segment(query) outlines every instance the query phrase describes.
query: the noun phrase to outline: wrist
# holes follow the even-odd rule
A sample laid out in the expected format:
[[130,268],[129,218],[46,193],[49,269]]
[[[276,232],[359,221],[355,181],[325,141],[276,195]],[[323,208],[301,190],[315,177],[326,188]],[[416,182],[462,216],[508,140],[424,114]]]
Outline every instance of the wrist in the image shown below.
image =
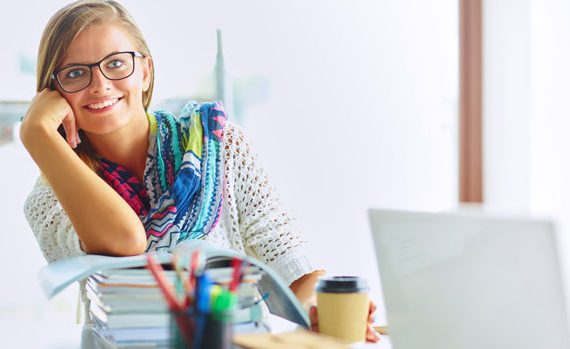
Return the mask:
[[61,136],[57,130],[57,129],[50,125],[46,125],[45,123],[39,123],[33,122],[24,119],[20,127],[19,134],[20,139],[23,145],[29,150],[33,148],[37,144],[43,144],[50,139],[54,139],[61,138]]

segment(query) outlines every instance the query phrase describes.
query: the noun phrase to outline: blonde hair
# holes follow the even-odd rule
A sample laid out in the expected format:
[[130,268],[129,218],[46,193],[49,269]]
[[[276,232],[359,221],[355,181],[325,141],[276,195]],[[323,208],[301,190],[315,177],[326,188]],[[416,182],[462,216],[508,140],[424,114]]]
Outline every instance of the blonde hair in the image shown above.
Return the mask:
[[[131,16],[123,6],[114,0],[79,0],[65,6],[55,13],[48,22],[42,35],[39,47],[37,61],[37,82],[36,91],[39,92],[46,88],[55,89],[54,80],[50,78],[54,70],[58,67],[72,42],[82,30],[91,25],[108,23],[120,26],[132,39],[136,49],[145,57],[150,57],[150,51],[144,37]],[[85,136],[81,137],[82,130],[80,132],[81,142],[75,150],[78,155],[95,171],[97,162]],[[149,88],[143,92],[142,103],[146,112],[151,101],[154,83],[154,66],[150,59],[151,72]],[[65,137],[62,126],[58,131]]]

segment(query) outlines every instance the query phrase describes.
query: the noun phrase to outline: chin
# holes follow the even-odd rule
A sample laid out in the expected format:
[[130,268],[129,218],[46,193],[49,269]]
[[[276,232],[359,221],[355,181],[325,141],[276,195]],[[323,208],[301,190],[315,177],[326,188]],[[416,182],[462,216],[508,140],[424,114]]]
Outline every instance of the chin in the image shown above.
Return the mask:
[[[78,115],[79,115],[78,122],[79,127],[87,133],[99,135],[111,134],[125,128],[131,127],[138,127],[137,118],[129,104],[125,104],[127,98],[121,98],[117,104],[116,104],[110,109],[94,112],[87,110],[80,109]],[[146,113],[145,116],[146,121]]]
[[111,120],[100,120],[99,122],[95,122],[85,123],[84,127],[79,126],[84,132],[93,134],[102,135],[108,134],[119,131],[123,128],[128,124],[128,120]]

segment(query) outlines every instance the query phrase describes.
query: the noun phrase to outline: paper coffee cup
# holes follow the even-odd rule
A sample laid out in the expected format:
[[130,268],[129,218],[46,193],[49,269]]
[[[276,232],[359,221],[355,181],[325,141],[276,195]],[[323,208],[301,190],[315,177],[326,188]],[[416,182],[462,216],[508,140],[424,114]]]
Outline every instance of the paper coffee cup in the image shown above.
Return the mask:
[[365,279],[353,276],[334,276],[320,279],[316,287],[319,332],[323,334],[335,337],[349,343],[364,342],[366,338],[367,323],[369,308],[368,286]]

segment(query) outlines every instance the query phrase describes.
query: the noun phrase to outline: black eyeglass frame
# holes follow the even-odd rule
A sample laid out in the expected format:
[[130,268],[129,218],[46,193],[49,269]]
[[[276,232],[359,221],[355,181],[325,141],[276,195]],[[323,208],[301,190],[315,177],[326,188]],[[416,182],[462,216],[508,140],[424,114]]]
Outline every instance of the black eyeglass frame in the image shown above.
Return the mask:
[[[134,72],[135,68],[135,57],[142,58],[146,57],[144,55],[136,51],[123,51],[112,53],[106,56],[99,61],[91,64],[73,64],[54,71],[51,75],[51,80],[55,80],[63,91],[67,93],[75,93],[83,90],[91,85],[93,75],[92,70],[93,67],[98,67],[101,72],[106,79],[114,81],[118,80],[122,80],[127,78],[131,76]],[[101,63],[109,58],[109,57],[120,54],[125,54],[123,53],[128,53],[132,56],[133,64],[132,70],[127,76],[120,78],[110,78],[106,75],[101,67]],[[61,71],[71,68],[72,67],[87,67],[90,72],[90,79],[86,86],[78,90],[74,91],[69,91],[64,88],[59,80],[58,75]]]

